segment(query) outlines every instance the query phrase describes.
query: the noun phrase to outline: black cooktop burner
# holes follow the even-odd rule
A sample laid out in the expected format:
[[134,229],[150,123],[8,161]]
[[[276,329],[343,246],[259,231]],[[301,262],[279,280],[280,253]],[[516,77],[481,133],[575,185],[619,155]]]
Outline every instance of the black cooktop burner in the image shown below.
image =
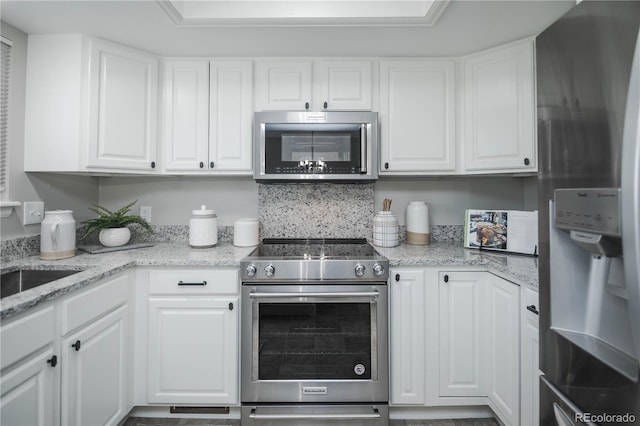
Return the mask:
[[269,258],[304,259],[321,259],[370,258],[377,254],[374,249],[365,239],[288,239],[272,238],[270,239],[263,239],[262,243],[251,255],[252,257]]

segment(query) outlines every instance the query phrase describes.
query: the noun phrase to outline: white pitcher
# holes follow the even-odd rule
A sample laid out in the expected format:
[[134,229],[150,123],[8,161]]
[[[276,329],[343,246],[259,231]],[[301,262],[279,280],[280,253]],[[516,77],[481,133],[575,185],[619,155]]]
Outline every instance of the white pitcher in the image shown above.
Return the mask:
[[45,211],[44,219],[41,224],[41,238],[40,259],[47,260],[53,260],[70,258],[76,255],[76,223],[73,217],[73,211],[68,210]]

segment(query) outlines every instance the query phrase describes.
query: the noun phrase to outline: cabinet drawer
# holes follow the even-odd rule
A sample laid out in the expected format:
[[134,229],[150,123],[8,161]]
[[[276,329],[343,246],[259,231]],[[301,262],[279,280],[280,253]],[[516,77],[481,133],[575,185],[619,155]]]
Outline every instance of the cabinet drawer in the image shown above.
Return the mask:
[[523,299],[524,306],[526,310],[526,314],[528,318],[538,324],[539,313],[538,315],[540,309],[539,304],[538,292],[535,291],[528,288],[524,288]]
[[126,302],[128,295],[128,274],[124,274],[72,297],[62,302],[62,322],[61,333],[63,336],[80,326],[100,317]]
[[169,294],[173,295],[196,294],[236,294],[239,292],[238,269],[219,269],[215,270],[205,269],[187,269],[181,270],[152,270],[149,274],[149,294]]
[[38,350],[49,344],[53,341],[55,333],[55,319],[53,306],[48,306],[38,311],[19,318],[3,326],[0,330],[0,351],[1,359],[0,368],[4,369],[5,367]]

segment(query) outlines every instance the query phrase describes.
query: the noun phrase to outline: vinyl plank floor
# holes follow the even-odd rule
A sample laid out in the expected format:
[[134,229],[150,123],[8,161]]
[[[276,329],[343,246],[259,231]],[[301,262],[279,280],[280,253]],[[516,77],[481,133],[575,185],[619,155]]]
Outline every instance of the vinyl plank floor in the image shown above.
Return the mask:
[[[128,417],[120,426],[240,426],[240,420],[211,419],[163,418],[154,418]],[[389,426],[499,426],[499,424],[495,419],[489,418],[481,419],[456,419],[420,420],[390,420]]]

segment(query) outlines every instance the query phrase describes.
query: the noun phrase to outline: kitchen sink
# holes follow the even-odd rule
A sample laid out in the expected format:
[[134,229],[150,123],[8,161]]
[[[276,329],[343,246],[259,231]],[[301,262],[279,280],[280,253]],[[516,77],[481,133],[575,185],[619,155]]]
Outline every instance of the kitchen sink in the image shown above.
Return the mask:
[[42,270],[21,269],[13,271],[0,273],[0,298],[4,298],[48,283],[83,271],[79,270]]

